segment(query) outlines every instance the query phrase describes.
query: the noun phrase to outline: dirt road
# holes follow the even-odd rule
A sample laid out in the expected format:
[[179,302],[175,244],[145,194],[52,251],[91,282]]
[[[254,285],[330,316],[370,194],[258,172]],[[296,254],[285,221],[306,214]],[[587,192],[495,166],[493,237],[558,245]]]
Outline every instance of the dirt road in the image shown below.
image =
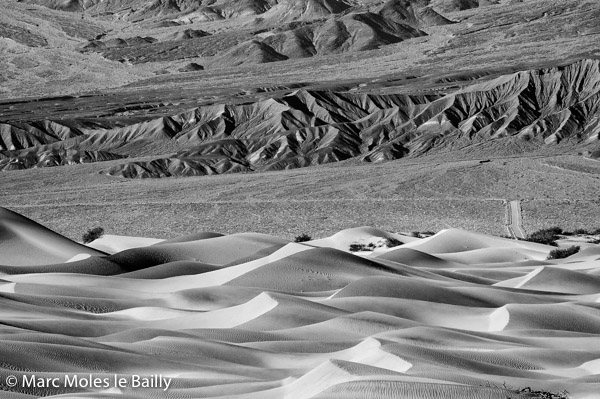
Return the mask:
[[510,235],[514,238],[519,238],[523,239],[527,237],[522,226],[522,219],[520,201],[518,200],[508,201],[507,208],[507,229]]

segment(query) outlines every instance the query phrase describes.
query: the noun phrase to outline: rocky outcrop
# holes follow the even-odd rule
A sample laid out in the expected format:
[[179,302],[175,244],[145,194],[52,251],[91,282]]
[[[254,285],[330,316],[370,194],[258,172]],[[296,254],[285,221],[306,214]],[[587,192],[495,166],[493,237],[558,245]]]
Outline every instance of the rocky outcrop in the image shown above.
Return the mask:
[[165,39],[175,41],[186,40],[203,37],[211,35],[209,33],[202,30],[192,29],[184,29],[186,30],[179,31],[172,34]]
[[196,63],[190,63],[178,68],[178,72],[189,72],[200,71],[205,69],[203,66]]
[[144,45],[154,43],[158,41],[156,38],[150,37],[145,37],[135,36],[137,37],[125,38],[127,39],[120,38],[110,39],[105,41],[97,40],[91,40],[88,44],[83,47],[82,51],[99,51],[113,48],[117,48],[130,47]]
[[248,64],[266,63],[286,60],[288,57],[278,52],[266,43],[255,40],[251,40],[236,45],[224,53],[213,58],[209,64],[209,66],[218,67],[233,67]]

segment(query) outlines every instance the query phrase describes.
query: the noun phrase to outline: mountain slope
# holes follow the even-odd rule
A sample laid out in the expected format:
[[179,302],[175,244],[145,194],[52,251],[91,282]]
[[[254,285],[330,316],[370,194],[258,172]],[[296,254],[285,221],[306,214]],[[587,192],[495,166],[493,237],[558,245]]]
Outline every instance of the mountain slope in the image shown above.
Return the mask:
[[422,28],[430,26],[445,25],[453,22],[435,11],[430,5],[429,1],[390,0],[389,0],[372,10],[385,18],[404,23],[415,28]]
[[[421,28],[452,23],[429,7],[423,7],[420,2],[404,0],[390,0],[380,5],[369,7],[351,6],[345,2],[307,0],[303,2],[290,2],[286,1],[271,5],[265,3],[259,9],[269,9],[248,24],[240,19],[240,27],[232,32],[215,32],[213,37],[201,30],[185,29],[169,35],[161,33],[162,41],[149,36],[118,37],[105,40],[93,40],[81,48],[85,52],[97,52],[108,59],[136,64],[197,57],[205,57],[200,63],[210,69],[279,61],[291,59],[375,49],[409,39],[428,35]],[[199,10],[191,13],[181,11],[186,17],[178,17],[177,21],[188,23],[199,17]],[[230,12],[226,18],[240,18],[235,12]]]
[[449,151],[485,143],[494,151],[500,150],[507,153],[527,151],[561,142],[584,146],[597,146],[600,130],[600,60],[583,60],[570,65],[519,72],[494,78],[480,79],[445,94],[441,92],[425,94],[377,94],[327,91],[299,90],[280,97],[266,98],[243,104],[218,104],[199,107],[184,113],[115,128],[82,127],[75,130],[47,121],[4,128],[3,140],[5,149],[11,142],[14,149],[2,151],[6,159],[0,160],[0,167],[6,169],[18,163],[32,165],[27,159],[35,153],[42,159],[45,150],[68,149],[73,152],[96,151],[96,160],[113,159],[123,156],[155,155],[154,159],[118,164],[107,170],[108,174],[129,177],[152,177],[213,174],[243,171],[288,169],[355,158],[366,161],[375,162],[423,154],[429,152]]
[[360,51],[378,48],[382,46],[425,35],[425,33],[412,27],[374,13],[352,13],[343,17],[314,22],[294,29],[284,29],[280,32],[267,37],[264,42],[283,54],[291,58],[303,58],[316,55],[332,54],[353,51]]

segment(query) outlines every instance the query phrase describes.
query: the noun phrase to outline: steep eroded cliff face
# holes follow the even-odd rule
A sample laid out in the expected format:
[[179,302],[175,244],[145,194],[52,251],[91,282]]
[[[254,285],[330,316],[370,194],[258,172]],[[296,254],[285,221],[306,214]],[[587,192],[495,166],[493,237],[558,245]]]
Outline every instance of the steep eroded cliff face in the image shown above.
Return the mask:
[[83,151],[97,155],[84,157],[85,161],[94,161],[151,155],[154,159],[134,160],[113,166],[106,173],[130,178],[199,175],[246,171],[280,170],[340,161],[353,158],[369,162],[376,162],[438,151],[451,151],[485,143],[500,142],[505,153],[537,149],[564,141],[578,146],[598,142],[600,128],[600,64],[598,60],[585,59],[568,65],[521,72],[468,82],[458,89],[410,94],[378,94],[347,91],[317,91],[301,89],[276,98],[265,98],[245,104],[218,104],[203,106],[178,114],[115,128],[103,128],[76,121],[67,126],[52,120],[14,124],[0,123],[0,144],[3,148],[0,169],[55,165],[68,162],[43,162],[49,151],[59,149],[78,154]]

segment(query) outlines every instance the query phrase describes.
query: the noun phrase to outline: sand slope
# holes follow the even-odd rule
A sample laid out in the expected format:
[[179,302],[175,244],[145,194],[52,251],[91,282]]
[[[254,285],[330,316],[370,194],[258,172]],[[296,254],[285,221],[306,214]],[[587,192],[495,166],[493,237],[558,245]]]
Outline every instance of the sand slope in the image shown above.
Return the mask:
[[64,262],[80,254],[103,255],[103,252],[76,243],[40,225],[35,222],[5,208],[0,207],[0,265],[11,265],[28,266]]
[[[181,398],[302,399],[315,398],[527,398],[511,389],[521,387],[569,392],[572,398],[597,398],[600,391],[600,271],[599,247],[590,246],[581,256],[550,262],[544,261],[551,247],[450,229],[421,240],[366,227],[345,230],[333,236],[304,243],[293,243],[274,237],[250,233],[227,235],[200,233],[161,242],[132,238],[120,241],[127,249],[108,255],[80,246],[6,209],[0,216],[0,303],[0,396],[11,398],[57,397],[120,398],[148,397]],[[9,387],[4,383],[9,375],[60,378],[66,373],[103,378],[161,375],[173,379],[167,391],[161,387],[53,387]],[[403,241],[403,245],[357,254],[347,251],[350,243],[384,242],[388,237]],[[63,263],[86,250],[89,257]]]

